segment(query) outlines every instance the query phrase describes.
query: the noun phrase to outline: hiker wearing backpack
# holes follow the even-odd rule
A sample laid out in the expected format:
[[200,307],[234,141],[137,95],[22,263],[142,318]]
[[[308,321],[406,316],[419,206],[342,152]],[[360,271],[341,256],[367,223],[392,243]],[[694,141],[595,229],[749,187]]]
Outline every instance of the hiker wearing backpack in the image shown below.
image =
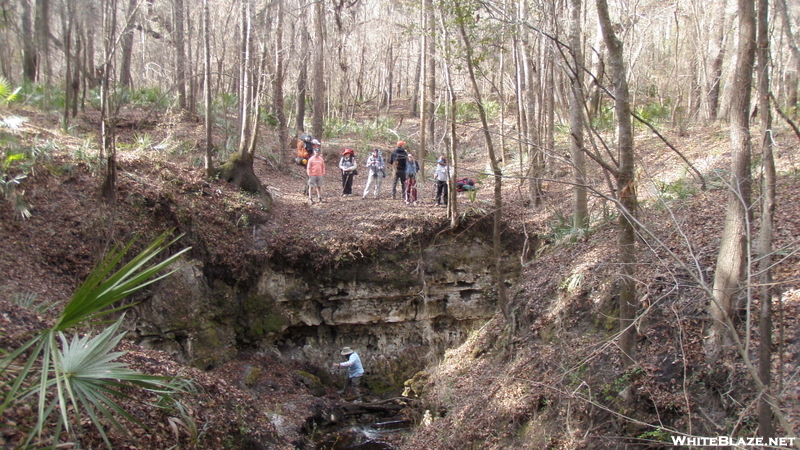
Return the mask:
[[305,167],[309,158],[313,156],[313,152],[312,137],[307,134],[300,134],[297,139],[297,148],[295,162]]
[[322,185],[322,181],[325,174],[325,163],[320,151],[320,147],[316,146],[314,149],[314,153],[307,163],[308,187],[309,185],[308,194],[309,203],[313,205],[314,201],[312,196],[315,190],[317,195],[317,202],[322,203],[321,189]]
[[419,165],[411,153],[408,153],[408,157],[406,167],[405,203],[408,205],[417,205],[417,184],[416,175],[419,171]]
[[371,154],[366,161],[366,167],[368,170],[368,178],[361,198],[366,199],[371,187],[374,182],[374,198],[378,199],[382,180],[386,176],[384,160],[378,148],[372,150]]
[[440,204],[447,205],[448,203],[448,184],[452,174],[450,166],[447,165],[445,157],[442,154],[437,161],[437,165],[434,173],[434,177],[436,188],[435,206],[440,206]]
[[406,174],[407,152],[405,148],[405,141],[398,141],[397,147],[390,157],[390,165],[394,166],[395,170],[394,179],[392,187],[392,199],[396,199],[396,193],[398,181],[400,180],[401,190],[405,190]]
[[345,148],[342,153],[339,163],[339,167],[342,172],[342,197],[352,195],[352,185],[354,176],[357,174],[357,162],[354,154],[354,150],[349,148]]

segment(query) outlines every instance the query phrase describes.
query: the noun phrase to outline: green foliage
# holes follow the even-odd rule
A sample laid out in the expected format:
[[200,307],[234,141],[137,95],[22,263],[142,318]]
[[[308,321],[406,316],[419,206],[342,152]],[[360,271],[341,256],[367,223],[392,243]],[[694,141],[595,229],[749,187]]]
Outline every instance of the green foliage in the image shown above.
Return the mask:
[[22,87],[22,92],[26,99],[26,103],[34,106],[41,111],[63,110],[65,103],[65,93],[63,89],[63,85],[45,85],[29,83],[25,83]]
[[171,97],[162,93],[160,89],[156,87],[147,87],[140,89],[131,91],[126,93],[126,99],[132,107],[150,108],[157,107],[163,109],[167,108],[171,105],[172,99]]
[[[42,145],[38,141],[31,147],[24,147],[17,145],[14,136],[0,131],[0,142],[4,143],[0,160],[0,192],[5,200],[11,205],[15,216],[24,219],[31,218],[30,207],[24,197],[24,192],[18,189],[22,181],[32,174],[36,163],[41,159],[50,159],[51,151],[58,146],[52,141],[47,141]],[[0,122],[8,124],[7,119]]]
[[657,183],[660,195],[665,201],[672,200],[680,200],[688,198],[696,194],[697,193],[697,189],[690,179],[684,177],[670,182]]
[[648,431],[643,433],[638,436],[638,439],[655,441],[662,442],[671,443],[671,437],[675,434],[663,428],[657,428],[654,430]]
[[22,88],[20,87],[13,88],[9,80],[4,77],[0,76],[0,100],[7,106],[11,103],[20,100],[21,96],[19,94]]
[[[471,122],[480,120],[479,111],[477,104],[473,102],[468,102],[458,101],[456,104],[455,118],[457,122]],[[484,100],[483,104],[484,110],[487,116],[487,120],[495,120],[499,118],[499,114],[501,110],[501,106],[499,102],[494,101]],[[442,117],[451,115],[450,105],[442,103],[438,107],[436,114]]]
[[29,292],[27,293],[16,293],[11,296],[11,301],[18,306],[28,309],[40,314],[52,309],[58,303],[48,303],[44,301],[39,301],[37,292]]
[[591,126],[599,131],[604,131],[608,132],[614,130],[616,126],[616,116],[614,110],[613,105],[604,105],[591,120]]
[[651,123],[663,121],[669,119],[671,114],[670,99],[666,99],[661,102],[652,102],[636,107],[635,111],[637,116],[646,121]]
[[189,249],[184,249],[159,262],[154,262],[154,258],[178,240],[166,241],[171,232],[165,232],[127,263],[113,273],[133,244],[133,240],[122,248],[115,246],[75,292],[52,327],[45,329],[20,347],[9,352],[0,362],[0,378],[5,396],[0,408],[0,416],[9,407],[35,399],[35,422],[23,446],[28,447],[36,437],[41,438],[45,428],[55,422],[57,437],[63,427],[76,442],[82,424],[87,418],[99,431],[109,448],[111,444],[106,434],[105,425],[110,424],[124,432],[128,430],[118,421],[119,416],[140,425],[138,420],[122,408],[115,399],[128,397],[124,391],[130,388],[137,388],[160,392],[173,392],[180,388],[168,383],[170,379],[138,373],[115,361],[122,353],[112,351],[126,333],[119,331],[123,316],[95,336],[88,334],[82,336],[76,332],[69,338],[66,331],[94,322],[127,307],[113,305],[118,301],[174,272],[161,273]]
[[[394,129],[397,125],[396,120],[390,117],[379,117],[371,121],[358,122],[352,119],[345,121],[335,117],[328,119],[325,125],[325,139],[346,134],[355,134],[360,140],[367,141],[380,141],[391,142],[396,141],[399,137]],[[366,148],[356,150],[364,151],[369,150]]]
[[[85,164],[91,173],[95,174],[103,166],[104,162],[99,156],[99,150],[91,139],[85,139],[80,146],[73,151],[72,157],[75,162]],[[72,166],[69,166],[64,168],[72,171]]]
[[584,273],[573,273],[565,279],[559,284],[559,288],[571,293],[575,293],[579,291],[583,285],[584,277]]

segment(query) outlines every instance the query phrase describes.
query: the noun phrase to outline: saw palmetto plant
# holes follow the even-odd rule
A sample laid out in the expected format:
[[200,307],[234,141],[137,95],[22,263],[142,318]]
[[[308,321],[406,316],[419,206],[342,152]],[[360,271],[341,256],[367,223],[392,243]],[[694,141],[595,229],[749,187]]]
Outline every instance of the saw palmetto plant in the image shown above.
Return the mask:
[[117,270],[133,243],[112,249],[76,291],[52,327],[43,330],[17,349],[9,350],[0,363],[0,385],[5,396],[0,407],[0,417],[9,406],[28,402],[35,417],[34,425],[27,431],[27,440],[22,447],[34,445],[38,448],[55,448],[59,443],[59,436],[64,432],[73,441],[80,442],[79,425],[87,419],[97,428],[108,447],[112,446],[106,431],[108,423],[123,432],[128,432],[121,418],[140,425],[138,420],[120,406],[119,400],[128,397],[125,390],[133,388],[162,392],[176,389],[170,378],[139,373],[116,361],[123,353],[113,351],[124,335],[119,330],[124,317],[120,317],[96,335],[79,333],[76,328],[96,324],[111,314],[118,313],[132,304],[118,305],[120,300],[174,272],[168,269],[189,247],[158,261],[157,257],[180,237],[167,241],[172,232],[168,231],[156,239],[145,249]]

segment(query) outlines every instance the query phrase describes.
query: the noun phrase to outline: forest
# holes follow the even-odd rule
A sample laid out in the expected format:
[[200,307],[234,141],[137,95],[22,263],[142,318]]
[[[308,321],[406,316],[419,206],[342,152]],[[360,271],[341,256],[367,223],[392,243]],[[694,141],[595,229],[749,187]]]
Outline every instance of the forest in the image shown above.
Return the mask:
[[[63,183],[74,183],[73,167],[89,167],[81,180],[94,185],[100,206],[131,204],[130,181],[167,170],[178,184],[208,197],[247,195],[236,207],[219,200],[237,231],[191,229],[172,194],[137,192],[155,216],[188,234],[194,250],[176,249],[177,238],[147,225],[151,246],[127,244],[135,226],[107,226],[105,244],[55,253],[47,261],[69,260],[64,273],[79,283],[72,300],[29,341],[1,329],[3,414],[25,424],[23,435],[8,432],[7,448],[25,448],[43,433],[82,441],[69,423],[91,422],[99,431],[93,442],[111,447],[115,437],[102,430],[136,418],[88,387],[75,394],[57,354],[93,344],[107,353],[124,341],[118,300],[166,277],[162,271],[187,255],[204,261],[204,275],[234,286],[257,284],[256,263],[331,266],[377,254],[380,244],[403,248],[392,221],[419,225],[414,243],[433,242],[445,231],[454,239],[472,228],[485,230],[496,315],[464,345],[428,356],[426,374],[408,381],[424,399],[407,414],[419,425],[425,412],[437,411],[458,440],[422,427],[397,448],[456,448],[465,444],[494,448],[597,448],[668,447],[670,437],[747,436],[765,438],[793,438],[800,419],[797,384],[797,244],[794,215],[800,111],[800,3],[783,0],[551,0],[393,0],[0,0],[0,137],[4,271],[14,283],[11,252],[23,252],[14,235],[35,221],[43,191],[59,190],[43,178],[41,164]],[[286,209],[306,175],[294,163],[295,138],[307,133],[321,140],[327,160],[336,162],[341,147],[352,147],[359,156],[407,140],[421,164],[424,182],[441,154],[455,169],[443,218],[418,211],[392,215],[375,203],[364,213],[329,213],[320,229],[322,244],[301,243],[284,232],[306,219],[296,206]],[[501,412],[474,411],[484,399],[480,375],[459,365],[485,356],[514,374],[532,370],[542,378],[520,388],[531,403],[504,405]],[[152,392],[186,393],[155,375],[139,376],[115,366],[116,381],[104,386],[120,396],[133,385]],[[372,219],[377,230],[350,247],[338,244],[330,234],[361,235],[342,223]],[[53,169],[38,138],[48,134],[70,157],[69,170]],[[199,441],[190,416],[177,401],[182,418],[169,424],[187,449]],[[93,339],[62,334],[110,315],[117,320]],[[568,368],[543,364],[530,370],[531,359],[577,348]],[[480,189],[468,200],[455,189],[455,177],[478,178]],[[682,344],[678,370],[657,362],[677,340]],[[459,385],[474,403],[458,400],[449,377],[456,367],[469,381]],[[601,247],[603,262],[583,272],[578,262]],[[145,175],[132,175],[143,149],[153,154]],[[516,385],[521,376],[492,385],[498,393]],[[40,400],[26,419],[21,405],[35,396]],[[605,335],[598,349],[582,331]],[[496,434],[489,428],[496,419],[504,424]],[[782,441],[770,448],[798,447]],[[456,413],[475,418],[458,422]],[[113,266],[131,260],[118,273]]]

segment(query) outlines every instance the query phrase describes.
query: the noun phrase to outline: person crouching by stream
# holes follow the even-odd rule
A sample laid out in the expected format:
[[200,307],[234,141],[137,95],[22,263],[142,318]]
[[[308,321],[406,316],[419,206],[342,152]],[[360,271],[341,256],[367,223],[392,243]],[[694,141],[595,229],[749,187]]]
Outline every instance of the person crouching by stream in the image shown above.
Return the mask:
[[322,181],[325,174],[325,163],[320,151],[320,147],[315,147],[313,156],[309,158],[306,166],[308,178],[308,183],[309,187],[308,194],[309,203],[314,205],[313,194],[316,189],[317,199],[318,203],[322,203],[322,197],[321,193]]
[[362,364],[359,355],[349,347],[344,347],[341,352],[341,356],[348,356],[348,361],[341,363],[334,363],[333,367],[345,367],[348,369],[343,388],[338,392],[340,395],[345,393],[348,388],[352,387],[355,395],[360,397],[359,384],[364,372]]

